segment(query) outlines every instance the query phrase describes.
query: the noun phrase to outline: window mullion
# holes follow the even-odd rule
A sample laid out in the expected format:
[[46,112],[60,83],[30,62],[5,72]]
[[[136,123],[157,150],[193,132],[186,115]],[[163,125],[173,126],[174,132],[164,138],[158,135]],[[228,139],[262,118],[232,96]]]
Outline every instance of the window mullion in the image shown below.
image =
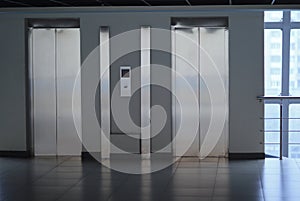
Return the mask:
[[293,29],[300,29],[300,23],[298,22],[291,22],[290,24],[290,28]]
[[[282,91],[281,95],[285,96],[289,96],[289,80],[290,64],[289,59],[290,61],[290,35],[291,23],[290,11],[284,11],[283,14],[282,41],[283,48],[282,49]],[[289,123],[288,117],[289,117],[288,111],[289,105],[288,100],[284,100],[283,103],[283,126],[282,130],[287,131],[289,127],[288,123]],[[283,156],[288,157],[288,132],[284,132],[283,135]]]
[[265,22],[264,24],[264,28],[267,29],[282,29],[283,25],[283,22]]
[[287,96],[289,95],[289,70],[290,66],[289,62],[290,52],[290,12],[288,11],[284,11],[283,16],[282,38],[282,62],[282,94],[280,95]]

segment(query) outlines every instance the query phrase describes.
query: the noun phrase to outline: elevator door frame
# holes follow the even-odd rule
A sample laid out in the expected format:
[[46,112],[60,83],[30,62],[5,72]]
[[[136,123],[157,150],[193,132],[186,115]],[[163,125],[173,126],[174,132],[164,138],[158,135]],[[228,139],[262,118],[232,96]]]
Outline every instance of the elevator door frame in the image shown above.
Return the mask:
[[[215,151],[215,147],[212,151],[212,156],[228,156],[229,136],[229,120],[228,122],[229,114],[229,62],[228,58],[229,58],[228,30],[227,26],[223,26],[222,23],[215,26],[207,26],[207,24],[203,25],[203,26],[187,24],[188,25],[180,24],[178,25],[174,23],[171,27],[171,33],[172,49],[171,47],[172,55],[172,68],[174,72],[172,72],[172,94],[176,94],[176,34],[176,29],[189,29],[198,28],[198,37],[197,42],[201,47],[201,28],[215,28],[224,29],[224,53],[225,59],[224,57],[225,76],[224,83],[226,94],[226,116],[225,123],[221,137],[223,141],[224,149],[220,151],[220,150]],[[174,95],[172,98],[172,138],[173,144],[172,148],[173,150],[173,154],[175,157],[179,156],[176,149],[178,149],[178,143],[175,138],[176,134],[176,123],[177,119],[176,114],[176,98]],[[202,139],[201,130],[200,123],[201,125],[201,110],[200,112],[201,104],[200,100],[201,94],[200,96],[201,91],[200,82],[200,75],[198,75],[198,92],[197,92],[199,108],[199,130],[195,138],[199,143],[199,152],[194,156],[202,157],[200,152]],[[200,52],[201,51],[197,50],[199,55],[198,58],[197,67],[200,73],[200,63],[201,65],[200,56]],[[216,154],[213,152],[220,152],[220,155]],[[190,155],[183,155],[186,156],[192,156]],[[217,146],[219,143],[217,141]],[[194,143],[191,147],[195,145]]]
[[[78,40],[79,50],[78,54],[79,64],[79,71],[81,63],[80,52],[80,31],[79,27],[57,27],[59,28],[51,27],[41,27],[43,26],[35,28],[29,27],[27,34],[28,41],[27,45],[28,51],[27,56],[28,66],[27,70],[28,74],[27,85],[27,113],[28,122],[27,127],[27,149],[30,156],[47,155],[53,156],[66,155],[75,155],[75,154],[68,154],[68,152],[74,152],[73,144],[71,144],[72,148],[65,150],[64,145],[60,145],[61,149],[58,151],[58,145],[57,134],[58,130],[57,120],[58,116],[57,108],[58,98],[67,98],[58,95],[57,84],[64,85],[61,90],[67,89],[65,88],[69,86],[62,83],[57,82],[57,65],[61,65],[65,66],[64,63],[66,60],[62,58],[60,63],[57,62],[57,58],[59,55],[57,45],[56,32],[63,31],[69,31],[73,29],[78,32],[79,36],[79,42]],[[52,30],[54,33],[53,56],[52,54],[54,60],[53,65],[55,73],[54,77],[55,93],[55,113],[56,117],[55,128],[56,135],[55,150],[51,151],[52,153],[46,154],[36,154],[36,147],[35,143],[36,139],[35,130],[35,105],[34,101],[35,95],[35,81],[36,77],[34,75],[34,57],[33,55],[35,50],[33,42],[34,41],[33,34],[34,30]],[[80,90],[81,82],[81,76],[76,70],[77,77],[76,83],[74,78],[74,84],[77,83],[72,88],[71,93],[73,98],[77,99],[75,100],[72,99],[72,108],[76,110],[71,114],[67,114],[68,117],[66,115],[61,113],[63,120],[70,124],[70,120],[67,118],[69,117],[72,116],[73,127],[73,131],[76,130],[79,136],[75,136],[80,138],[82,134],[81,127],[81,88]],[[76,138],[77,144],[75,149],[78,151],[75,151],[77,155],[81,155],[82,148],[81,141],[79,143]],[[65,75],[61,75],[61,77],[68,77],[71,75],[66,70],[67,74]],[[60,130],[64,130],[64,125],[60,125]],[[76,92],[73,94],[73,88],[76,88]],[[64,90],[59,93],[64,95]],[[61,139],[64,144],[66,140]],[[75,127],[74,121],[77,123]],[[66,40],[67,41],[69,37],[67,37]],[[63,57],[66,55],[60,55]],[[75,69],[73,75],[75,74]],[[59,154],[64,153],[66,154]]]
[[[111,94],[110,77],[111,71],[110,67],[111,63],[110,56],[111,52],[110,29],[108,26],[100,26],[99,37],[100,44],[99,51],[99,60],[100,82],[100,91],[99,89],[100,97],[100,123],[101,127],[100,134],[100,149],[102,159],[106,159],[110,158],[110,154],[128,154],[122,150],[114,145],[111,141],[111,105]],[[140,147],[139,154],[141,154],[141,157],[145,159],[149,159],[151,154],[151,109],[150,111],[151,103],[151,92],[150,88],[151,80],[151,53],[150,49],[151,43],[151,27],[148,25],[144,25],[140,27],[140,60],[141,70],[140,74],[141,78],[141,83],[140,87],[141,91],[141,110],[140,114],[141,120],[141,124],[139,146]]]

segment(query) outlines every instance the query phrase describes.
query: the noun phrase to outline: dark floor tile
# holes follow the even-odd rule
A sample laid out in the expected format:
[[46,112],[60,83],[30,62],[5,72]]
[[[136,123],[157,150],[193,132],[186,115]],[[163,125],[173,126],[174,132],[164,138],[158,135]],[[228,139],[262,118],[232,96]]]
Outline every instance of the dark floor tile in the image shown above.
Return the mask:
[[215,188],[213,194],[214,196],[219,197],[231,197],[229,196],[236,197],[262,197],[264,196],[263,191],[261,188],[255,188],[257,187],[246,189],[248,188],[242,188],[244,187],[238,188],[232,188],[229,186],[221,188]]
[[153,200],[157,201],[174,200],[185,200],[236,201],[278,201],[276,200],[293,201],[300,201],[300,170],[299,161],[289,159],[285,159],[281,161],[277,159],[233,161],[229,161],[223,158],[207,158],[203,160],[188,157],[180,159],[179,162],[163,170],[149,174],[141,175],[134,175],[122,173],[108,169],[97,162],[92,160],[83,160],[78,157],[40,157],[29,159],[22,159],[0,158],[0,201],[53,201],[110,200],[128,200],[132,201],[139,200]]
[[190,196],[169,196],[165,197],[161,197],[163,198],[160,200],[176,201],[211,201],[212,199],[212,197],[206,197]]
[[203,197],[212,197],[213,195],[213,189],[211,188],[169,188],[171,189],[166,189],[166,192],[164,192],[164,196],[166,197],[179,196],[186,196]]
[[222,197],[218,196],[214,196],[212,199],[212,201],[264,201],[264,198],[263,197],[249,196],[220,196]]
[[196,174],[200,175],[202,174],[206,175],[210,174],[213,175],[217,174],[217,168],[180,168],[178,167],[175,173],[177,174],[177,173],[181,174],[179,173],[190,174]]
[[112,191],[110,188],[97,188],[99,189],[93,188],[88,188],[74,187],[61,196],[58,200],[59,201],[91,201],[108,200],[110,195],[111,195]]
[[76,185],[79,181],[79,179],[70,179],[54,178],[55,179],[51,178],[44,178],[42,179],[41,179],[33,183],[33,186],[41,186],[45,187],[52,186],[59,186],[57,187],[64,186],[71,186],[69,187]]
[[46,187],[36,186],[38,187],[30,186],[26,186],[28,187],[24,187],[22,190],[18,191],[14,194],[7,197],[7,201],[55,201],[69,189],[69,187],[54,187],[50,186]]

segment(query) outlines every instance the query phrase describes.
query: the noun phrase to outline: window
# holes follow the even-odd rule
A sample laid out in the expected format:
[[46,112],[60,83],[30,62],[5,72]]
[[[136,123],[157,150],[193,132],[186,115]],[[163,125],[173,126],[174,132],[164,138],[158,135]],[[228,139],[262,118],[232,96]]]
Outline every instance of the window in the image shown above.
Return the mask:
[[[280,69],[278,68],[271,68],[271,74],[274,75],[280,75]],[[279,87],[279,82],[278,85]]]
[[[290,46],[291,50],[295,50],[296,45],[294,44],[296,43],[291,43]],[[292,36],[292,38],[293,38],[293,37]]]
[[277,30],[272,30],[274,31],[270,31],[270,36],[272,36],[274,41],[281,37],[281,33]]
[[280,43],[271,43],[270,46],[271,49],[279,49],[281,47]]
[[275,131],[273,132],[266,132],[265,135],[265,152],[267,155],[274,156],[279,156],[279,145],[280,139],[279,132],[275,132],[278,130],[279,130],[280,122],[278,118],[279,118],[280,113],[278,104],[266,104],[265,107],[265,119],[266,117],[265,124],[265,128],[263,128],[267,131]]
[[295,56],[290,56],[290,62],[293,63],[297,60],[296,59]]
[[289,109],[289,115],[290,119],[289,120],[289,130],[291,131],[289,134],[289,145],[290,143],[289,152],[289,157],[298,158],[300,158],[300,119],[297,118],[300,118],[300,104],[290,104]]
[[294,89],[295,87],[295,81],[290,81],[290,89]]
[[[298,59],[298,61],[294,58],[300,58],[300,52],[299,47],[293,49],[291,45],[290,50],[290,70],[289,75],[290,79],[289,90],[289,94],[293,96],[300,96],[300,86],[297,84],[296,86],[295,84],[300,78],[300,74],[299,70],[300,64]],[[300,29],[293,29],[292,28],[291,33],[293,33],[293,36],[290,37],[290,41],[296,41],[296,45],[299,41],[300,43]],[[294,70],[293,67],[296,68],[297,66],[298,70]]]
[[265,22],[278,22],[282,21],[283,16],[283,12],[281,11],[266,11],[265,14]]
[[291,21],[294,22],[300,22],[300,11],[291,11]]
[[[300,97],[300,11],[269,11],[265,13],[265,40],[264,44],[265,50],[265,87],[264,91],[266,96],[296,96]],[[283,132],[283,157],[300,158],[300,99],[290,99],[290,100],[282,102],[283,116],[283,128],[289,132]],[[266,155],[279,156],[279,145],[280,139],[279,126],[280,122],[279,118],[280,102],[279,100],[268,100],[265,104],[265,151]],[[283,52],[290,54],[282,54]]]
[[[281,57],[282,51],[282,31],[279,29],[265,29],[264,34],[265,42],[265,50],[264,48],[265,54],[265,86],[265,95],[271,95],[269,96],[275,95],[279,95],[281,91],[281,78],[280,80],[281,75],[282,61]],[[280,46],[276,50],[275,52],[273,48],[271,48],[273,43],[274,44],[278,44]],[[279,36],[279,40],[273,37],[278,36]],[[275,73],[278,78],[274,77]]]
[[272,56],[270,57],[270,61],[274,63],[277,63],[281,61],[281,56],[275,55],[277,56]]

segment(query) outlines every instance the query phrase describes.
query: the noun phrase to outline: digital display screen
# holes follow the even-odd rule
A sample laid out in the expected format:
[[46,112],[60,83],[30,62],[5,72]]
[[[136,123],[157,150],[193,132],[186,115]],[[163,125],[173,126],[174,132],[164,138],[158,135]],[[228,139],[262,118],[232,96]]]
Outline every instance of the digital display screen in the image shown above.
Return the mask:
[[122,77],[127,77],[128,79],[129,75],[130,70],[128,69],[122,69],[121,72]]

